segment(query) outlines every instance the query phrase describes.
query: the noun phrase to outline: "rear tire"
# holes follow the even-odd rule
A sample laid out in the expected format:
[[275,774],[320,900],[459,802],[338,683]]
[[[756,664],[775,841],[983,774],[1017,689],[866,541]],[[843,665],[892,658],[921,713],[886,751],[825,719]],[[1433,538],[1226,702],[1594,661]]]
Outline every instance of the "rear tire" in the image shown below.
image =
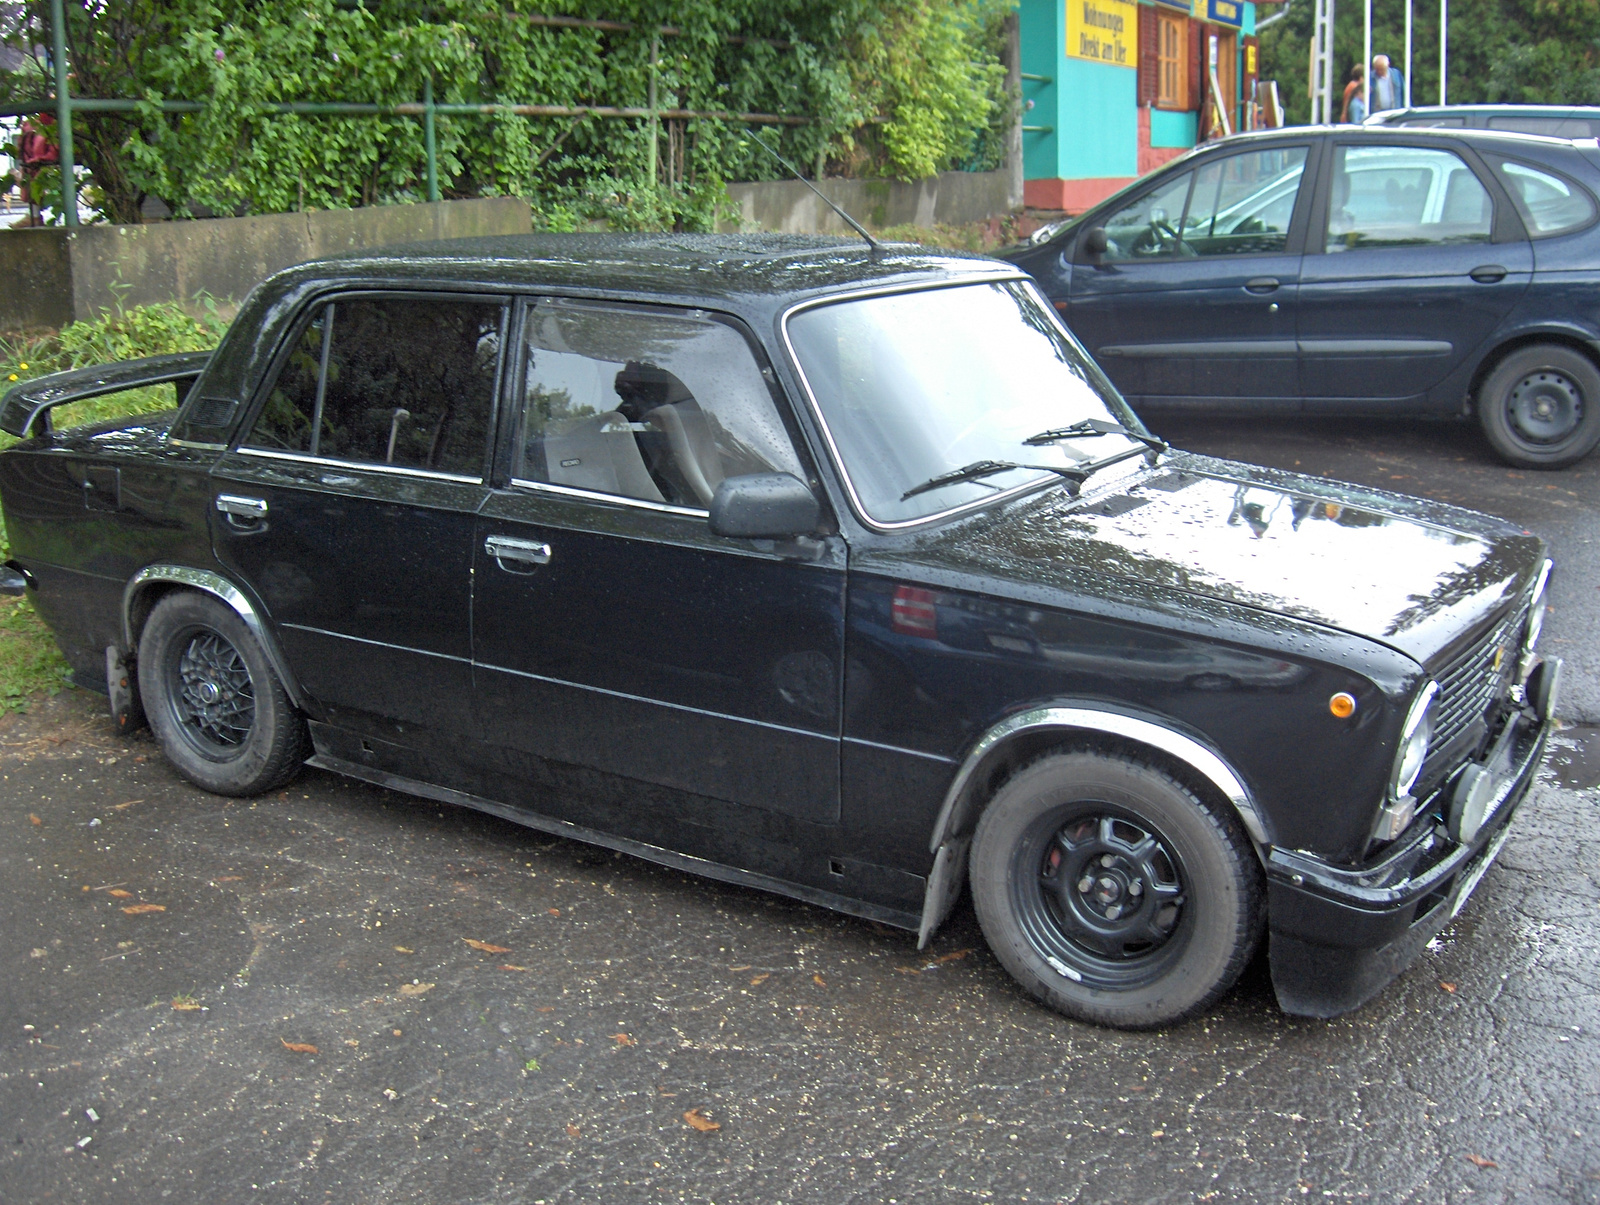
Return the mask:
[[1082,750],[1049,755],[1020,770],[998,791],[977,826],[970,862],[970,879],[978,918],[989,944],[1003,965],[1033,997],[1070,1017],[1119,1028],[1141,1029],[1173,1024],[1205,1010],[1235,983],[1259,941],[1265,911],[1260,867],[1247,838],[1232,817],[1219,813],[1167,773],[1131,757]]
[[231,609],[208,595],[184,591],[167,595],[153,608],[140,639],[137,665],[140,691],[149,723],[165,755],[179,773],[199,787],[220,795],[245,796],[268,791],[293,779],[309,752],[307,728],[243,620]]
[[1514,351],[1493,370],[1478,390],[1476,404],[1479,422],[1488,441],[1500,458],[1517,467],[1532,469],[1562,469],[1585,457],[1600,441],[1600,371],[1588,357],[1570,348],[1553,344],[1537,344]]

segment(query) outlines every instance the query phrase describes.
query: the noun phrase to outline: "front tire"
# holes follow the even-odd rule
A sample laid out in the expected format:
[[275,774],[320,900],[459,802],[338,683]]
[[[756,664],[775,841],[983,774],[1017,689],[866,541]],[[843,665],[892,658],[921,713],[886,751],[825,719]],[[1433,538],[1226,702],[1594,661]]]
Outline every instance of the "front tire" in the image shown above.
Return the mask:
[[1585,456],[1600,442],[1600,371],[1586,356],[1570,348],[1551,344],[1541,344],[1519,349],[1505,358],[1483,382],[1476,399],[1479,422],[1488,441],[1500,458],[1519,468],[1554,469],[1571,465]]
[[211,793],[245,797],[273,789],[292,779],[310,751],[306,726],[243,620],[232,610],[210,596],[184,590],[161,599],[152,610],[139,642],[138,679],[148,721],[168,760],[188,780]]
[[1081,750],[1049,755],[1019,770],[997,793],[978,824],[971,855],[970,878],[978,918],[995,956],[1033,997],[1068,1016],[1116,1028],[1141,1029],[1173,1024],[1206,1009],[1235,983],[1260,939],[1264,910],[1260,868],[1248,840],[1232,817],[1218,813],[1182,784],[1156,767],[1126,756]]

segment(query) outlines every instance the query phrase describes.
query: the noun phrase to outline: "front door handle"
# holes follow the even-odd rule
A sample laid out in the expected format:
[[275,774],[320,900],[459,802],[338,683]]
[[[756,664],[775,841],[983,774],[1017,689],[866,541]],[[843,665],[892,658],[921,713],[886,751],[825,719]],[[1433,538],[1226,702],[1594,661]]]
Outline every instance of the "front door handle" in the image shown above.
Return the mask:
[[1246,282],[1245,289],[1254,294],[1266,294],[1277,290],[1280,286],[1280,281],[1273,277],[1256,277]]
[[548,543],[501,536],[489,536],[485,542],[485,552],[504,568],[507,561],[535,565],[545,565],[551,561],[552,549]]
[[1503,266],[1497,264],[1481,265],[1469,273],[1471,279],[1479,283],[1497,283],[1503,280],[1508,274],[1508,270]]

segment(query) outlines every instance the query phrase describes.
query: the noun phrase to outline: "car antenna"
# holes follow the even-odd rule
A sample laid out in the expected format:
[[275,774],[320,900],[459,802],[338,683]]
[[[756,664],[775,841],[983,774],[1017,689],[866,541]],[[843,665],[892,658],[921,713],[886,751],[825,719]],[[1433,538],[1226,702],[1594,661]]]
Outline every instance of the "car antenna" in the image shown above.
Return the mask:
[[864,239],[869,245],[871,255],[874,259],[883,252],[884,247],[868,230],[841,207],[825,195],[786,158],[770,146],[757,134],[751,133],[748,137],[782,165],[785,169],[814,193],[848,225]]

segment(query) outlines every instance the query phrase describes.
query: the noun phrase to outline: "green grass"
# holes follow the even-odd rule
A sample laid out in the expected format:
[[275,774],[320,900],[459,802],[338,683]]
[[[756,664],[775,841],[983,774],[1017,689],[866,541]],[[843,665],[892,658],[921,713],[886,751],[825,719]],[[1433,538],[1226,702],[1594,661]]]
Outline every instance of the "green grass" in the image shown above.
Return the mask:
[[[227,325],[207,299],[201,299],[205,312],[197,319],[175,303],[118,309],[92,321],[75,323],[56,333],[0,338],[0,395],[21,382],[54,372],[160,354],[201,350],[215,347]],[[25,709],[29,698],[58,692],[66,682],[67,667],[49,631],[27,600],[0,596],[0,713]],[[121,392],[63,406],[53,412],[52,421],[57,430],[174,407],[176,400],[175,386],[170,384]],[[10,557],[11,551],[3,514],[0,510],[0,562]],[[0,451],[16,443],[16,438],[0,432]]]

